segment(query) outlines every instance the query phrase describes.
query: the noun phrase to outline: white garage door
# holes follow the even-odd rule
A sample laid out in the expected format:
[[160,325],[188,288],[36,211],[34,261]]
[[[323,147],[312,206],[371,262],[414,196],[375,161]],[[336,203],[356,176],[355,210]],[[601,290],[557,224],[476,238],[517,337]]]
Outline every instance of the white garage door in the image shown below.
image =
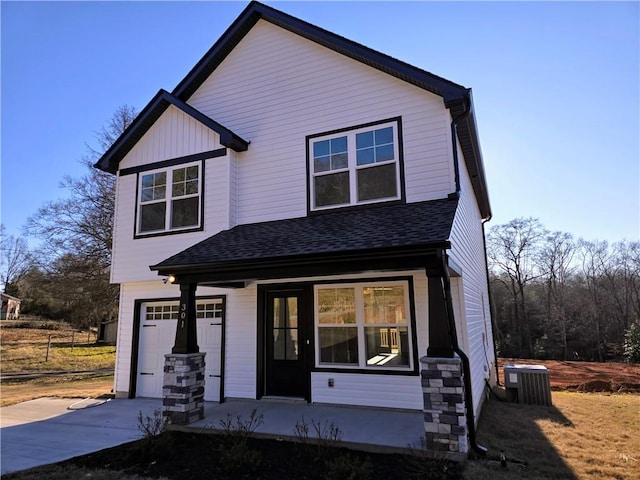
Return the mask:
[[[141,305],[137,379],[136,388],[136,396],[143,397],[161,398],[164,372],[164,355],[171,352],[175,339],[179,302],[148,302]],[[196,305],[198,343],[200,351],[206,353],[205,360],[205,387],[204,400],[209,401],[220,401],[222,374],[222,336],[224,316],[224,306],[222,298],[197,300]]]

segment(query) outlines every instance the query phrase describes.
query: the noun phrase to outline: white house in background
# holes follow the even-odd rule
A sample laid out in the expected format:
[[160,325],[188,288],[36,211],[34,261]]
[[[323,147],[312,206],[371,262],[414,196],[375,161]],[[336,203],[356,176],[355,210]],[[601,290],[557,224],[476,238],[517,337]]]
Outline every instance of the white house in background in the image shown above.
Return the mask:
[[17,298],[10,295],[4,293],[0,293],[1,306],[0,313],[0,320],[15,320],[19,318],[21,300]]
[[[424,393],[429,391],[428,359],[462,361],[465,377],[458,376],[456,393],[466,384],[464,403],[471,434],[482,404],[486,381],[494,382],[495,361],[485,259],[483,224],[491,214],[470,89],[459,85],[253,1],[171,93],[161,90],[95,166],[118,176],[111,281],[121,285],[115,391],[118,397],[162,397],[165,353],[205,352],[204,400],[222,402],[228,398],[294,397],[316,402],[433,411]],[[187,323],[178,320],[181,301],[189,308]]]

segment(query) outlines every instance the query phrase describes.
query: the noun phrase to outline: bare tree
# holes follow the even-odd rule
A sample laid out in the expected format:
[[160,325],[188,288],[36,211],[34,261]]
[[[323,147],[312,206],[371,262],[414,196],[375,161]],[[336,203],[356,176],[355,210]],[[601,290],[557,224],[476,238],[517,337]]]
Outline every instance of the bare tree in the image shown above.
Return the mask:
[[595,336],[594,343],[594,347],[598,361],[603,361],[604,357],[603,344],[604,340],[602,318],[601,312],[604,300],[604,293],[602,285],[603,266],[607,263],[609,254],[608,242],[602,241],[590,241],[580,240],[579,244],[580,248],[581,265],[582,273],[588,294],[588,306],[589,315]]
[[541,274],[536,265],[536,254],[540,244],[546,233],[538,219],[532,218],[517,218],[503,225],[497,225],[490,230],[487,239],[487,251],[490,267],[501,275],[497,277],[510,294],[514,313],[513,318],[515,322],[513,329],[525,344],[525,349],[530,356],[533,350],[532,335],[532,328],[528,314],[527,303],[525,292],[527,285],[538,278]]
[[[56,293],[72,302],[77,301],[84,305],[84,312],[81,308],[76,315],[90,317],[88,306],[97,307],[105,318],[114,316],[117,307],[118,287],[109,284],[109,269],[111,262],[113,220],[115,205],[115,176],[93,168],[93,164],[131,123],[136,115],[132,107],[126,106],[119,108],[109,122],[96,133],[99,149],[88,147],[88,153],[81,161],[88,171],[80,177],[65,176],[60,187],[68,192],[68,197],[46,203],[33,215],[29,217],[24,228],[25,233],[41,240],[42,244],[38,257],[40,270],[51,277],[63,280],[60,284],[54,282]],[[90,289],[98,289],[99,295],[94,298]],[[68,288],[64,293],[59,288]],[[71,312],[76,309],[69,307]]]
[[538,263],[545,277],[545,283],[547,303],[547,318],[550,325],[547,331],[557,326],[559,333],[563,360],[567,360],[567,356],[568,298],[569,282],[573,269],[572,261],[576,248],[572,236],[567,233],[557,231],[547,234],[538,254]]
[[16,237],[12,235],[6,235],[4,226],[0,224],[0,282],[4,293],[11,295],[18,295],[17,288],[17,284],[30,267],[31,261],[31,257],[28,245],[26,241],[23,237]]

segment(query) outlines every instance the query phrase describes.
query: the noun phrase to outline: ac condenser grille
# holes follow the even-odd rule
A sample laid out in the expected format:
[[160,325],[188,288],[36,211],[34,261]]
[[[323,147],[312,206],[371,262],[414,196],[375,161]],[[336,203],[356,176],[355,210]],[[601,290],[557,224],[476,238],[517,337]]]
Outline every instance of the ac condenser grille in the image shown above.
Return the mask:
[[519,403],[552,406],[550,382],[547,368],[539,365],[505,365],[504,370],[505,386],[507,390],[507,397],[511,400]]

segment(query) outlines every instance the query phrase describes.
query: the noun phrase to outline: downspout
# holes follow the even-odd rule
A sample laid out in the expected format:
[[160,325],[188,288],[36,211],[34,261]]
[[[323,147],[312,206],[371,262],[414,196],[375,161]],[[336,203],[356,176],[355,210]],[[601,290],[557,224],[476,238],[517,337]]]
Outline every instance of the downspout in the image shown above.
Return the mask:
[[460,176],[459,161],[457,143],[457,126],[460,121],[468,117],[471,111],[468,104],[467,98],[465,95],[463,102],[464,111],[456,117],[451,120],[451,127],[452,149],[454,166],[455,184],[455,192],[449,195],[449,198],[459,198],[461,190],[460,183]]
[[486,456],[487,452],[487,448],[477,443],[475,423],[475,417],[473,407],[473,402],[471,380],[471,370],[469,360],[467,356],[458,345],[457,333],[453,311],[453,306],[450,282],[447,261],[447,256],[443,249],[441,257],[443,272],[442,278],[448,319],[451,338],[451,343],[453,351],[458,354],[462,361],[463,371],[463,378],[465,391],[466,417],[470,445],[474,452],[482,456]]

